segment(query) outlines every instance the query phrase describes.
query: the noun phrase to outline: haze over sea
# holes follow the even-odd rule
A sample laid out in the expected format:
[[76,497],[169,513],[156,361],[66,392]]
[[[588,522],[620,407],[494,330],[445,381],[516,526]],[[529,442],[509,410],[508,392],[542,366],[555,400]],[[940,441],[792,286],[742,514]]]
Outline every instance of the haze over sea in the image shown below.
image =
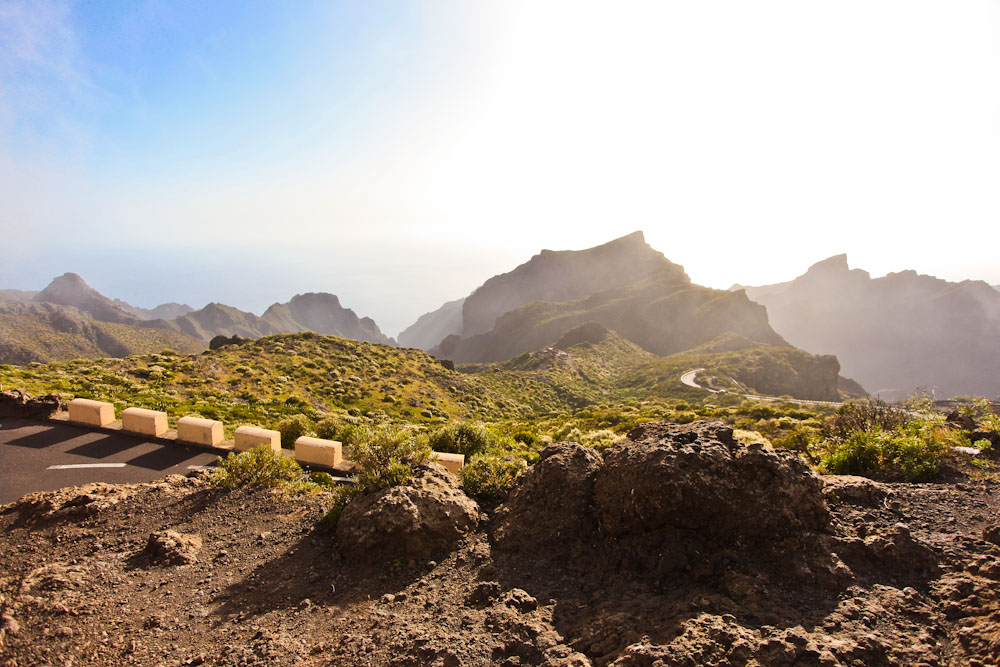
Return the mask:
[[393,335],[423,313],[525,260],[540,248],[583,249],[642,228],[649,243],[686,268],[694,282],[715,287],[787,281],[824,257],[847,251],[851,264],[878,275],[910,268],[951,280],[971,278],[1000,284],[1000,190],[1000,4],[984,0],[954,3],[874,0],[811,4],[792,0],[627,3],[535,2],[85,2],[0,0],[0,232],[4,241],[0,288],[41,289],[55,274],[76,271],[97,289],[143,307],[176,300],[199,307],[211,299],[257,312],[300,291],[328,291]]

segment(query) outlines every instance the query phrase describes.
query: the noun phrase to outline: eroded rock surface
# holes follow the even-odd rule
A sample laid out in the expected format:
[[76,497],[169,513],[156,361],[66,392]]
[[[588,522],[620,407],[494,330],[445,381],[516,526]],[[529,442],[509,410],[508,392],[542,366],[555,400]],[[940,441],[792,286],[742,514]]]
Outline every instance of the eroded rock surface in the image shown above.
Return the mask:
[[452,549],[460,539],[478,526],[480,519],[479,506],[461,490],[455,477],[439,465],[431,463],[418,469],[406,485],[364,494],[352,500],[344,509],[337,524],[337,542],[343,552],[355,558],[382,562],[393,559],[426,559],[446,553]]

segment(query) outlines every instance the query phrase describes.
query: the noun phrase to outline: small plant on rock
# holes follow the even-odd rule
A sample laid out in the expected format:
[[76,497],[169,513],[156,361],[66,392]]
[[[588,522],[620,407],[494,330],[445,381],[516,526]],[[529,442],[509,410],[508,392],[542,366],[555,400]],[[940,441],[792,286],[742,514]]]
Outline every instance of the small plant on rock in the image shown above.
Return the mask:
[[374,426],[360,428],[356,441],[350,447],[353,460],[363,469],[356,477],[359,487],[379,489],[403,484],[411,476],[413,468],[429,461],[432,452],[425,441],[418,437],[413,430],[388,424],[381,424]]

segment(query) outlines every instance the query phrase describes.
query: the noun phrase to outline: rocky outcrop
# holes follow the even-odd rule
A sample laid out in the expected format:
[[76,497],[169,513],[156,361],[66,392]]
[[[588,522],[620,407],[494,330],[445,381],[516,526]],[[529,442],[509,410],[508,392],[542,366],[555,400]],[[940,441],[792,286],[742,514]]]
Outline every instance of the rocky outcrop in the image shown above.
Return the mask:
[[456,478],[439,465],[434,463],[418,468],[406,485],[364,493],[350,501],[341,513],[337,525],[337,545],[342,552],[359,561],[380,563],[395,559],[427,559],[445,554],[455,547],[460,539],[479,525],[480,507],[460,489]]
[[491,537],[498,549],[510,553],[540,553],[562,558],[572,551],[602,552],[617,566],[664,575],[676,569],[690,569],[710,554],[724,554],[729,548],[766,554],[783,541],[824,532],[830,521],[820,479],[796,453],[740,444],[722,422],[702,422],[683,426],[664,422],[640,425],[604,454],[603,460],[595,451],[574,443],[562,443],[545,448],[541,460],[524,473],[491,522]]
[[198,561],[198,555],[202,548],[202,538],[197,535],[181,533],[171,530],[165,530],[151,533],[147,542],[144,552],[151,560],[171,565],[186,565]]
[[52,394],[34,398],[29,394],[19,389],[0,392],[0,417],[16,417],[41,420],[46,419],[60,410],[62,406],[62,402],[59,396]]
[[745,445],[733,439],[732,430],[720,422],[703,422],[685,426],[666,423],[645,424],[632,430],[626,440],[605,453],[605,461],[595,479],[594,507],[603,538],[613,542],[623,561],[632,566],[664,570],[686,565],[703,553],[728,547],[763,549],[790,537],[824,531],[831,519],[822,495],[822,482],[799,455],[788,451],[774,451],[757,444]]
[[495,514],[491,523],[491,538],[504,551],[542,552],[554,548],[558,551],[592,540],[597,526],[593,512],[593,495],[594,479],[600,467],[601,457],[595,450],[575,443],[566,442],[550,445],[542,450],[539,461],[523,474],[505,502]]

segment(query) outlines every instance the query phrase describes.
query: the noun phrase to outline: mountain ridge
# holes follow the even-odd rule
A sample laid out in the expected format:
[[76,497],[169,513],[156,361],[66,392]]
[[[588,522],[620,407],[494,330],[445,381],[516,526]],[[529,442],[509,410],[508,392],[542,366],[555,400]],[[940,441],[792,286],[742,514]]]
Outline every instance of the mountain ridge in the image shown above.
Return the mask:
[[773,327],[792,344],[815,354],[836,354],[846,374],[857,379],[869,390],[889,398],[903,398],[919,387],[949,395],[970,394],[993,396],[1000,394],[1000,363],[994,354],[1000,343],[1000,293],[983,281],[950,282],[908,269],[873,279],[867,271],[848,268],[846,256],[838,255],[816,263],[797,279],[780,284],[743,288],[747,296],[767,307]]

